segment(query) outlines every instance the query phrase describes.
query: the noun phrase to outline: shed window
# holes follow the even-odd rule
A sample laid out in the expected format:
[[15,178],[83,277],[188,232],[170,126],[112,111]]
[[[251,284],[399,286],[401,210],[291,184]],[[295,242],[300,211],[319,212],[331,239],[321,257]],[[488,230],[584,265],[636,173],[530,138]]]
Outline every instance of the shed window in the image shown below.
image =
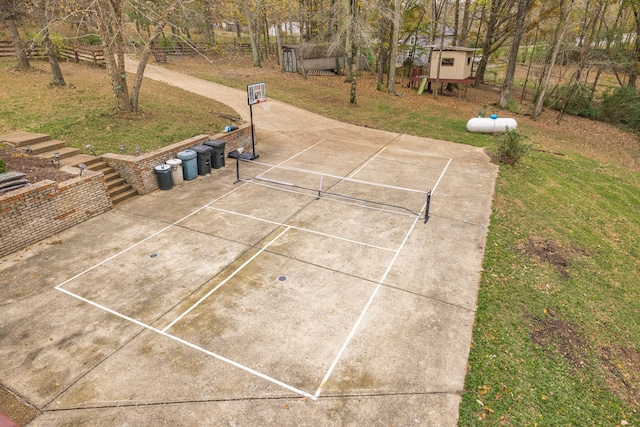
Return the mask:
[[467,65],[470,65],[471,61],[471,57],[467,57]]
[[444,66],[454,66],[454,58],[442,58],[442,62],[441,65]]

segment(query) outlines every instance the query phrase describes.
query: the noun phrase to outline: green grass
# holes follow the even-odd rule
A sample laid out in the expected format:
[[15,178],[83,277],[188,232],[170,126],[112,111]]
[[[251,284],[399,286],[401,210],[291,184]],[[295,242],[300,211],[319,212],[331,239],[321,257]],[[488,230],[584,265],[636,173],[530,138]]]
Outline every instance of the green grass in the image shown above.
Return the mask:
[[[638,395],[638,354],[640,339],[638,316],[640,312],[640,214],[640,177],[611,165],[603,165],[580,156],[559,157],[536,152],[515,168],[503,167],[500,171],[486,252],[465,392],[460,412],[460,425],[486,424],[491,425],[619,425],[624,418],[632,425],[639,422],[638,404],[624,401],[621,396]],[[527,241],[555,241],[555,248],[570,264],[564,269],[558,269],[525,251]],[[531,336],[542,332],[547,339],[536,342]]]
[[104,69],[81,65],[62,63],[63,73],[68,84],[64,87],[52,86],[48,64],[41,61],[32,61],[33,71],[17,72],[12,68],[13,60],[0,58],[0,104],[4,106],[0,111],[0,128],[1,132],[24,131],[50,134],[54,138],[65,141],[69,146],[85,150],[87,145],[92,145],[99,154],[107,152],[120,153],[120,145],[125,146],[125,152],[131,154],[139,146],[143,152],[148,151],[200,134],[218,134],[229,122],[212,113],[238,114],[224,105],[209,99],[186,93],[180,89],[149,80],[143,82],[140,103],[140,112],[132,114],[123,114],[116,112],[114,99]]
[[[531,150],[517,166],[502,166],[497,181],[479,296],[467,377],[460,410],[460,425],[557,426],[614,425],[640,425],[640,238],[640,172],[608,162],[597,161],[581,154],[581,141],[554,127],[532,125],[523,120],[520,129],[540,140],[562,141],[564,156]],[[214,121],[211,110],[234,114],[212,102],[164,85],[145,82],[142,102],[143,114],[128,118],[113,114],[111,94],[75,77],[87,71],[68,69],[73,88],[56,89],[48,87],[48,74],[21,77],[12,72],[7,62],[0,62],[1,82],[0,102],[13,107],[0,109],[1,131],[22,130],[51,133],[80,145],[91,143],[111,150],[124,140],[132,146],[156,146],[219,129],[226,123]],[[284,76],[269,69],[254,69],[234,60],[232,66],[204,70],[187,63],[190,73],[243,90],[249,82],[266,81],[269,96],[336,119],[377,128],[493,148],[497,141],[491,136],[466,132],[467,114],[406,92],[401,99],[375,90],[374,79],[361,79],[358,106],[348,104],[348,85],[337,78],[315,78],[305,81],[298,76]],[[103,74],[92,74],[97,86],[108,86]],[[51,108],[45,107],[44,100],[55,101]],[[605,131],[601,146],[608,144]]]

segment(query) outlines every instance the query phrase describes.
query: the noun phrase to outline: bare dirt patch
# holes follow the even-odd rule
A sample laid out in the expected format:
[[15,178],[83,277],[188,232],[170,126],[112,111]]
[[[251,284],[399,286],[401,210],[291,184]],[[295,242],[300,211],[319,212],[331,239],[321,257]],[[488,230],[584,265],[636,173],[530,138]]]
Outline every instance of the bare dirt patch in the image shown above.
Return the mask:
[[58,182],[64,181],[75,176],[61,170],[58,166],[53,164],[48,160],[41,157],[26,154],[20,149],[7,145],[3,147],[0,147],[0,158],[5,162],[6,166],[7,172],[19,172],[27,174],[25,178],[32,184],[44,180],[52,180]]
[[624,347],[607,347],[599,349],[601,365],[605,373],[605,379],[610,389],[620,397],[631,405],[640,405],[640,351],[634,348]]
[[554,311],[549,309],[548,312],[552,317],[548,319],[535,319],[533,328],[530,335],[532,341],[542,347],[551,350],[556,347],[561,353],[571,364],[571,366],[577,369],[588,365],[588,350],[589,346],[582,338],[576,326],[571,323],[558,318]]
[[569,277],[568,269],[571,265],[570,259],[575,253],[586,254],[584,250],[573,248],[565,248],[559,243],[554,241],[535,237],[537,238],[529,238],[525,243],[521,245],[520,250],[524,253],[535,258],[540,261],[551,265],[564,277]]

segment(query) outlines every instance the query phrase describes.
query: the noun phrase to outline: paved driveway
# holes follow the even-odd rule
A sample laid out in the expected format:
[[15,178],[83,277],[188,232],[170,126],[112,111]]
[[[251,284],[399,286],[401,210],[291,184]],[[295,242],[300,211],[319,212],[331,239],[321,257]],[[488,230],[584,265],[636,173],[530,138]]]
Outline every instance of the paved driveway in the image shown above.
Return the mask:
[[[243,182],[237,183],[234,163],[168,191],[158,191],[120,204],[113,210],[0,260],[0,383],[41,412],[30,425],[233,425],[328,425],[455,425],[465,376],[496,171],[480,148],[358,127],[327,119],[275,101],[268,112],[254,108],[259,165],[242,165]],[[149,65],[146,75],[228,104],[247,119],[246,93]],[[432,191],[429,222],[410,212],[422,210],[426,192]],[[331,196],[333,192],[392,203],[372,204]],[[320,197],[306,189],[317,185],[330,189]]]

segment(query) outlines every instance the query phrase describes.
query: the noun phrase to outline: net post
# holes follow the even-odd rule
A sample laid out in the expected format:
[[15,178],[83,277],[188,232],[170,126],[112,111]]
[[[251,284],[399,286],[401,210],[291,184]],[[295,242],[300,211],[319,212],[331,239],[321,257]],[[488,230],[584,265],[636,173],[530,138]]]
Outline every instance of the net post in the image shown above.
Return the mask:
[[425,207],[424,223],[428,223],[427,222],[429,218],[429,212],[431,195],[431,191],[430,190],[427,194],[426,202]]
[[322,189],[323,175],[320,175],[320,180],[318,192],[318,196],[316,200],[320,199],[322,196]]

